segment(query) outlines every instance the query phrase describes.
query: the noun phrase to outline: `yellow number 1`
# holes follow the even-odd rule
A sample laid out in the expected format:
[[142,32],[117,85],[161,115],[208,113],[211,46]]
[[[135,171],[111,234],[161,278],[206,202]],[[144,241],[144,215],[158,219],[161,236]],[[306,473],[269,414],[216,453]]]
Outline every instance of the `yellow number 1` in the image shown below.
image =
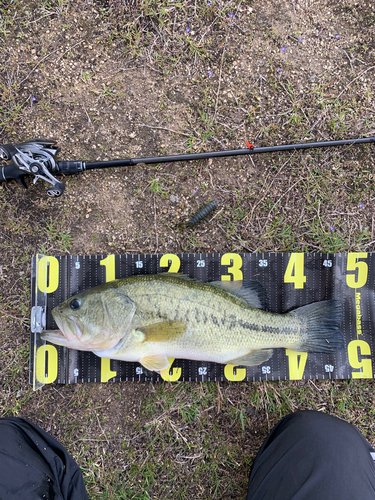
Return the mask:
[[104,259],[100,260],[100,265],[101,265],[105,266],[106,272],[106,282],[110,281],[115,280],[115,255],[109,255]]
[[[106,271],[106,282],[109,282],[115,280],[115,255],[109,255],[100,261],[100,265],[104,266]],[[110,368],[110,358],[101,358],[101,382],[107,382],[111,378],[116,377],[118,371],[112,371]]]

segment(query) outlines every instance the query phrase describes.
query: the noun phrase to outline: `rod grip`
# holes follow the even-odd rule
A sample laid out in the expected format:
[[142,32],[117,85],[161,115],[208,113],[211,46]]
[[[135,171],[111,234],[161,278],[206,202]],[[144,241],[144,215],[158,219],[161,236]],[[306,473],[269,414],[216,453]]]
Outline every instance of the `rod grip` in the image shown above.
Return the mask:
[[83,173],[85,169],[84,167],[84,163],[81,161],[61,161],[57,162],[58,169],[58,173],[62,174],[63,175],[71,175]]
[[18,182],[26,189],[27,187],[23,178],[29,175],[30,174],[20,169],[14,164],[10,164],[5,166],[0,167],[0,183],[5,182],[7,182],[11,180],[15,180]]

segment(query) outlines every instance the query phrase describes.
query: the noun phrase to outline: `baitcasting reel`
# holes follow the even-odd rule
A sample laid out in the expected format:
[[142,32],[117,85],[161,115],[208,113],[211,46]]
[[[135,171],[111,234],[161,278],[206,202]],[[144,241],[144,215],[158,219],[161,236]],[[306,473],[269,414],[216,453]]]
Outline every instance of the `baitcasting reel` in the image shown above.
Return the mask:
[[0,159],[7,161],[13,160],[13,164],[7,165],[0,168],[0,182],[7,181],[13,179],[17,180],[25,189],[27,187],[23,178],[28,175],[34,175],[34,184],[41,178],[52,185],[47,190],[47,195],[54,198],[62,195],[65,188],[64,184],[58,181],[52,174],[66,174],[81,173],[84,168],[82,162],[55,162],[55,156],[59,150],[55,141],[44,139],[36,138],[14,146],[10,144],[0,145]]

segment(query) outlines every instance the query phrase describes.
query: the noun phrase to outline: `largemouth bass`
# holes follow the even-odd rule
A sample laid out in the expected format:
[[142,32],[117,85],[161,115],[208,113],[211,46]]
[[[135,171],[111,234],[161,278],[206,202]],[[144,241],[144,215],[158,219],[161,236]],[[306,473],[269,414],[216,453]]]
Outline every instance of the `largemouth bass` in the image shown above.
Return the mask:
[[344,339],[340,329],[342,318],[342,303],[334,299],[310,304],[284,314],[271,313],[264,310],[264,290],[259,282],[250,280],[242,281],[202,283],[179,274],[165,273],[164,274],[135,276],[115,280],[95,287],[72,297],[53,309],[52,314],[59,329],[42,333],[42,338],[56,344],[80,350],[91,351],[102,357],[140,363],[147,369],[159,371],[169,366],[168,357],[249,366],[261,364],[271,358],[274,348],[287,348],[299,351],[331,353],[344,347]]

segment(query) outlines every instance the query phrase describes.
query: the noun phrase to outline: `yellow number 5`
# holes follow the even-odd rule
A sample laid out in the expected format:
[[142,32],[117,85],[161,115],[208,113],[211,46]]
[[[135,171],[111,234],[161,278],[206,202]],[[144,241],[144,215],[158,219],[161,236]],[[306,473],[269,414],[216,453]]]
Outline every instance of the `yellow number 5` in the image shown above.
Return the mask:
[[361,252],[357,253],[348,253],[347,262],[347,271],[354,271],[358,270],[358,274],[347,274],[346,279],[347,285],[351,288],[360,288],[366,284],[368,273],[368,266],[366,262],[361,261],[357,261],[357,259],[362,258],[367,258],[367,252]]

